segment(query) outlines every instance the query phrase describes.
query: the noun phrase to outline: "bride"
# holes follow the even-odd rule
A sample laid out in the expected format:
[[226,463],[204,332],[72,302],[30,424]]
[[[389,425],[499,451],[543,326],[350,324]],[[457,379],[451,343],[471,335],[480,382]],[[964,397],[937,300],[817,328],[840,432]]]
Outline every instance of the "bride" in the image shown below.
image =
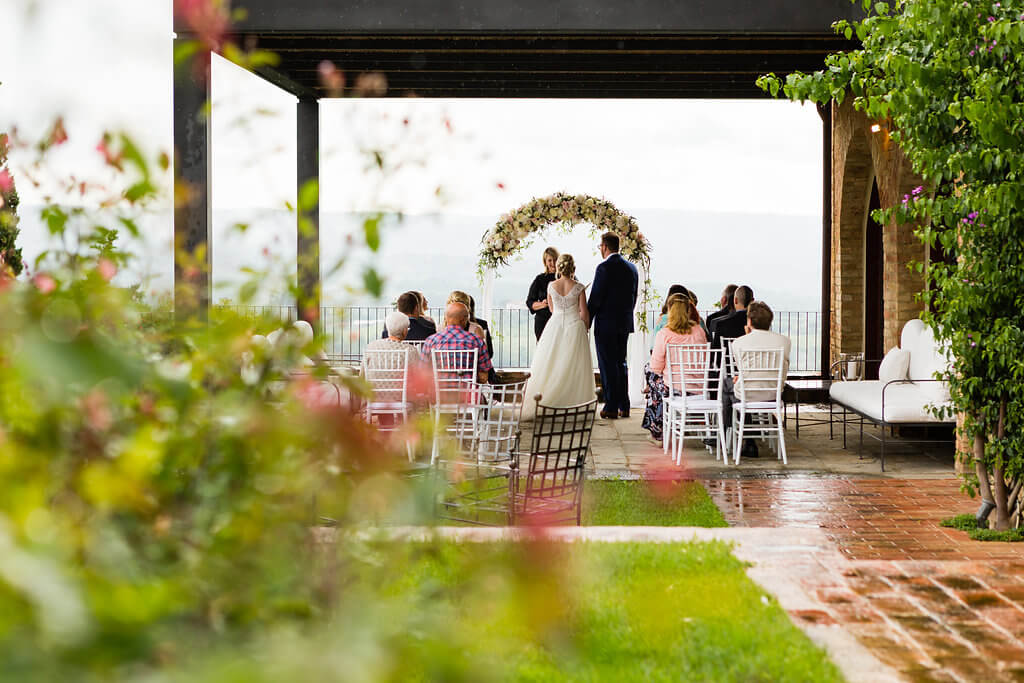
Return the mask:
[[547,286],[548,307],[552,314],[538,342],[526,390],[523,419],[533,419],[535,410],[534,396],[541,394],[541,403],[547,406],[564,407],[585,403],[595,398],[595,385],[588,330],[590,319],[583,285],[576,281],[574,258],[569,254],[561,254],[557,260],[555,270],[558,277]]

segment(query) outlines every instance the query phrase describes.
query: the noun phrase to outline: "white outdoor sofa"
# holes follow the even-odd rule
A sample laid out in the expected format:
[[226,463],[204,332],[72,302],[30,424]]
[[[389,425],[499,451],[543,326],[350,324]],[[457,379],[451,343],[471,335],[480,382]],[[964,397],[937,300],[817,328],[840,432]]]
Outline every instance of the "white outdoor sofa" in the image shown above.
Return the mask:
[[934,378],[936,373],[945,370],[950,362],[947,356],[937,345],[931,330],[918,318],[906,323],[901,333],[900,346],[889,351],[879,366],[879,380],[833,381],[830,387],[830,423],[834,414],[832,406],[842,407],[844,449],[846,445],[846,429],[848,413],[852,413],[860,417],[860,448],[863,448],[863,422],[867,421],[880,426],[880,437],[868,435],[881,441],[881,471],[885,469],[886,436],[890,426],[925,427],[956,423],[951,411],[944,411],[940,418],[934,408],[949,407],[948,383]]

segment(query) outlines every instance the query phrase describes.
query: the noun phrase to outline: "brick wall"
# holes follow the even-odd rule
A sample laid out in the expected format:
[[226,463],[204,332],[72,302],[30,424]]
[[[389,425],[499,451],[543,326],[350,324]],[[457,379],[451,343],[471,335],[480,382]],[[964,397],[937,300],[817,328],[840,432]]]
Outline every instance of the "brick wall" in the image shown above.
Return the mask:
[[[870,131],[872,123],[860,112],[854,110],[851,97],[840,105],[833,104],[832,151],[832,282],[831,353],[833,362],[841,352],[862,352],[864,348],[864,286],[865,266],[864,233],[872,184],[877,183],[882,208],[894,205],[921,183],[911,172],[905,156],[889,138],[884,126],[877,132]],[[927,250],[914,234],[914,226],[890,222],[883,227],[883,250],[884,346],[886,350],[898,344],[899,333],[904,323],[920,314],[923,305],[915,299],[925,286],[922,275],[909,267],[913,262],[924,261]]]

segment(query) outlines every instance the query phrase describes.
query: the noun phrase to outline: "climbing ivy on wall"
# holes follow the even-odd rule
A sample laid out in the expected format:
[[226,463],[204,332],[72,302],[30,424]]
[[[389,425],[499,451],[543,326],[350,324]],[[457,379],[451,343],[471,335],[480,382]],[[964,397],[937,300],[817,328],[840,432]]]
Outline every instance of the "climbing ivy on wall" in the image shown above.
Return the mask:
[[956,256],[955,262],[928,264],[927,319],[939,341],[951,350],[954,364],[942,379],[948,380],[954,409],[965,417],[964,428],[972,444],[965,485],[996,505],[995,529],[1020,524],[1019,504],[1024,455],[1024,214],[1024,7],[1021,1],[904,0],[894,3],[862,3],[867,15],[861,22],[836,22],[836,32],[860,41],[861,49],[828,56],[821,71],[763,76],[757,84],[772,95],[824,103],[854,97],[854,106],[870,118],[888,123],[893,137],[925,184],[898,204],[878,212],[876,219],[922,224],[917,233],[924,242]]

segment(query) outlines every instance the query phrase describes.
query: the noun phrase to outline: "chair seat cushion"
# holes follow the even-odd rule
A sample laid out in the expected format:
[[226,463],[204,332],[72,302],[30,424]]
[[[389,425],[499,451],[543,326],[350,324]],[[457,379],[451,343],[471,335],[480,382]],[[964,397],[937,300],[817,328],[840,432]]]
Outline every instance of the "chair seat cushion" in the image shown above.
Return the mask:
[[[952,418],[937,418],[928,407],[932,405],[944,405],[934,403],[933,394],[923,389],[923,385],[907,382],[903,383],[890,384],[885,391],[885,410],[884,421],[890,423],[952,423]],[[882,406],[882,394],[885,383],[875,380],[835,382],[830,386],[830,396],[834,402],[847,406],[877,421],[883,421]]]
[[[774,401],[755,401],[753,402],[742,403],[742,408],[747,411],[754,410],[778,410],[779,404]],[[734,404],[734,407],[740,408],[740,404]]]
[[382,402],[372,401],[368,403],[369,410],[401,410],[410,405],[409,403],[404,403],[400,401],[396,402],[380,401]]

